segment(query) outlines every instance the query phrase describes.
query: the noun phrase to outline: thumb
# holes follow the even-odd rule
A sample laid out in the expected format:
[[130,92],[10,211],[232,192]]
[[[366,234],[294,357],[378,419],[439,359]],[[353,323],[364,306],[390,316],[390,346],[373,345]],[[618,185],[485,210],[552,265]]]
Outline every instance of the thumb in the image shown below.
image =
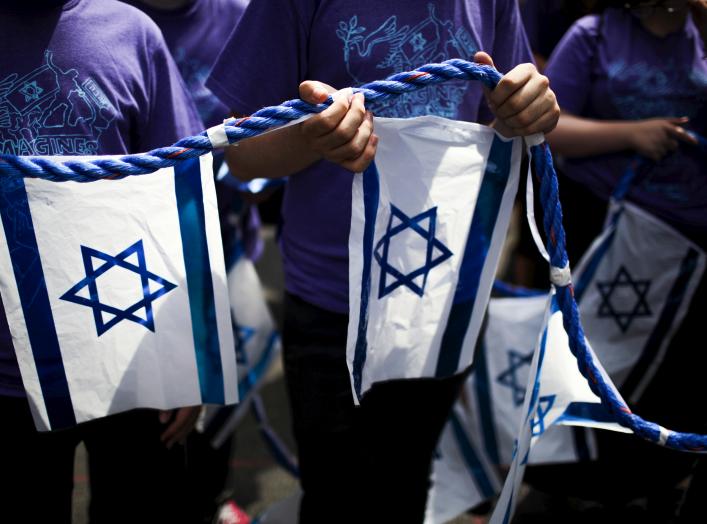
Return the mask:
[[485,65],[488,65],[495,68],[494,62],[489,54],[482,51],[476,52],[473,58],[474,62]]
[[301,99],[307,102],[314,104],[322,103],[328,98],[329,94],[335,92],[335,89],[328,85],[321,82],[308,80],[301,83],[299,87],[299,94]]

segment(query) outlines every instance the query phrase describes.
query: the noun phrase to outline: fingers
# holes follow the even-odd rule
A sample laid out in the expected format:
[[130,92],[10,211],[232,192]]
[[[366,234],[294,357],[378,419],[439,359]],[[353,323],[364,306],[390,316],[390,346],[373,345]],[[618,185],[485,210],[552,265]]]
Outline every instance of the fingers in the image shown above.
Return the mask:
[[496,87],[489,93],[488,97],[491,109],[495,111],[495,108],[499,108],[505,102],[517,91],[530,81],[534,75],[539,75],[534,65],[528,63],[517,66],[505,75],[501,79]]
[[[172,421],[161,435],[160,439],[169,450],[175,443],[183,443],[188,435],[194,427],[199,416],[201,410],[200,406],[189,407],[181,408],[175,411]],[[163,413],[171,413],[169,412],[160,412],[160,421],[163,422]]]
[[[347,141],[337,147],[331,149],[326,158],[331,161],[339,163],[345,161],[357,158],[362,154],[368,143],[373,131],[373,118],[371,113],[367,112],[364,116],[364,120],[354,130],[353,136]],[[347,132],[343,136],[349,136]]]
[[331,106],[319,114],[307,120],[301,124],[302,132],[313,139],[321,137],[335,130],[348,111],[350,102],[346,97],[340,97],[335,99]]
[[372,133],[362,153],[356,158],[340,163],[341,166],[355,173],[360,173],[364,171],[374,159],[378,143],[378,136]]
[[299,89],[300,98],[305,101],[314,104],[322,103],[328,98],[329,94],[335,92],[335,89],[328,85],[317,81],[305,81],[300,84]]
[[488,53],[481,51],[475,53],[473,58],[474,62],[481,64],[490,66],[495,67],[494,63],[491,57]]
[[668,129],[670,136],[681,141],[695,145],[699,143],[695,136],[689,133],[681,126],[689,121],[688,117],[683,117],[679,118],[668,119],[669,122],[674,125],[669,126]]
[[[324,151],[328,151],[326,158],[336,161],[338,157],[334,155],[335,150],[351,143],[356,137],[359,132],[368,129],[368,133],[363,139],[362,147],[356,152],[360,152],[368,138],[372,129],[372,118],[366,111],[364,105],[364,97],[361,93],[357,93],[351,100],[350,106],[348,110],[336,127],[325,135],[320,137],[317,147]],[[368,128],[362,129],[365,123]]]

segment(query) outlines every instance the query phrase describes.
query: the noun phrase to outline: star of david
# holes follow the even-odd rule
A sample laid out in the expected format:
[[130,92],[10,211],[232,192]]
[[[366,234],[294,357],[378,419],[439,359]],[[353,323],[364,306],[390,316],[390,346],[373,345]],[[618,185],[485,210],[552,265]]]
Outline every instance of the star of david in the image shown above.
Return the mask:
[[[429,272],[434,268],[452,256],[452,252],[439,240],[435,236],[437,207],[433,207],[411,218],[391,203],[391,213],[386,232],[376,245],[374,255],[381,268],[379,288],[379,300],[401,286],[405,286],[421,297],[423,296]],[[412,230],[423,238],[426,242],[425,262],[421,266],[406,274],[399,269],[390,264],[388,260],[390,244],[396,236],[407,230]],[[426,230],[421,223],[428,219],[428,225]],[[394,279],[389,285],[387,280],[389,275]],[[394,226],[394,219],[398,219],[399,223]],[[414,279],[420,279],[420,284],[416,283]]]
[[[623,333],[627,331],[634,318],[651,316],[652,313],[646,301],[646,295],[650,287],[651,282],[648,280],[634,280],[622,264],[613,280],[609,282],[597,282],[597,287],[601,296],[601,301],[597,314],[599,318],[613,318]],[[627,288],[631,290],[635,296],[635,301],[631,304],[616,305],[616,301],[612,301],[612,296],[623,288]]]
[[39,99],[41,94],[45,90],[38,86],[36,81],[32,81],[24,84],[18,91],[25,97],[25,103]]
[[[139,324],[154,332],[155,330],[152,307],[152,302],[178,286],[147,270],[142,240],[137,242],[115,256],[81,245],[81,249],[84,267],[86,276],[60,297],[60,299],[92,308],[98,337],[123,320],[128,320]],[[140,276],[142,299],[123,309],[101,302],[99,295],[97,282],[100,276],[106,273],[113,267],[124,268]],[[104,262],[95,268],[93,262],[94,258]],[[78,295],[83,292],[86,287],[88,291],[88,297]],[[127,260],[134,255],[138,263]],[[136,314],[144,310],[144,318]],[[109,317],[109,321],[104,321],[104,315]],[[156,284],[160,287],[150,286],[151,282]]]
[[427,42],[422,33],[417,33],[411,38],[410,42],[412,46],[414,51],[419,51],[423,50]]
[[523,404],[525,397],[525,386],[518,377],[518,372],[520,368],[531,364],[534,352],[532,351],[526,355],[516,351],[513,349],[508,350],[508,359],[509,367],[504,371],[498,375],[497,380],[500,384],[511,389],[512,397],[515,407],[519,406]]
[[234,326],[235,340],[235,346],[237,363],[245,365],[248,361],[246,352],[245,351],[245,347],[248,342],[254,335],[256,330],[254,328],[243,326]]
[[546,431],[545,419],[554,404],[557,395],[548,395],[539,398],[538,401],[536,413],[536,417],[531,422],[531,430],[532,436],[539,436]]

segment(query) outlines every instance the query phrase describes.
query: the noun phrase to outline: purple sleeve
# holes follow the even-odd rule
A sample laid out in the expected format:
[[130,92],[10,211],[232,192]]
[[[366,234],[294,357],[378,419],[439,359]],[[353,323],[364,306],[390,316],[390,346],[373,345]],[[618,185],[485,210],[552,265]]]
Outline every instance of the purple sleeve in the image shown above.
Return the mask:
[[198,133],[204,129],[203,125],[190,95],[160,33],[150,34],[146,47],[147,53],[145,57],[147,110],[141,115],[142,120],[138,128],[137,146],[140,152],[169,145],[186,136]]
[[559,104],[563,111],[578,115],[582,113],[590,91],[591,75],[591,70],[598,43],[598,16],[588,16],[579,20],[569,29],[552,54],[547,64],[545,72],[551,82],[551,86],[557,97]]
[[[504,74],[519,64],[524,63],[534,63],[533,57],[523,25],[516,0],[504,0],[497,3],[498,14],[496,19],[493,46],[492,50],[486,50],[491,56],[497,69]],[[488,107],[483,97],[479,110],[479,122],[491,122],[495,117]]]
[[285,100],[298,97],[298,84],[306,78],[309,40],[308,29],[313,10],[308,2],[296,2],[289,0],[252,0],[221,52],[206,83],[207,87],[237,115],[250,114],[262,107],[277,104]]

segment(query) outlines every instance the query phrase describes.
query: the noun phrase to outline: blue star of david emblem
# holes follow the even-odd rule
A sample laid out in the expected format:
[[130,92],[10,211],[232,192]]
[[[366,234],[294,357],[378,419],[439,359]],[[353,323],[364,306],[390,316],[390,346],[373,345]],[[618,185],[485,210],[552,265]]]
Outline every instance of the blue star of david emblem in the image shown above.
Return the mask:
[[36,81],[32,81],[24,84],[18,91],[25,97],[25,103],[39,99],[44,90],[39,86],[38,86]]
[[[374,252],[374,257],[381,267],[379,289],[379,300],[401,286],[405,286],[421,297],[423,296],[429,272],[434,268],[452,256],[452,252],[439,240],[435,236],[437,207],[432,208],[411,218],[391,203],[391,213],[386,232],[376,245]],[[406,274],[399,268],[394,267],[388,260],[391,243],[395,237],[406,230],[410,230],[418,234],[426,242],[425,261],[421,266]],[[389,285],[387,280],[389,275],[394,279]],[[427,229],[422,224],[424,220],[428,220]],[[399,222],[394,225],[395,218]],[[414,280],[419,279],[419,283]]]
[[531,364],[534,352],[532,351],[525,356],[511,348],[508,352],[508,359],[509,367],[504,371],[498,375],[497,380],[500,384],[511,389],[512,397],[515,407],[519,406],[523,404],[525,397],[525,386],[518,377],[518,372],[520,368]]
[[545,418],[553,406],[556,399],[556,395],[548,395],[539,398],[538,401],[536,413],[536,417],[531,422],[531,430],[532,436],[538,436],[545,432],[546,428],[545,422]]
[[418,32],[411,38],[410,43],[412,46],[414,51],[419,51],[423,50],[427,42],[427,41],[422,34]]
[[[597,282],[597,287],[602,298],[597,314],[598,318],[613,318],[623,334],[627,331],[634,318],[651,316],[652,313],[646,301],[646,296],[651,284],[649,280],[634,280],[622,264],[613,280],[609,282]],[[617,300],[611,301],[616,292],[622,293],[621,298],[627,298],[622,292],[629,289],[636,299],[627,301],[621,299],[622,304],[616,305]]]
[[245,351],[245,347],[248,342],[254,335],[256,330],[254,328],[243,326],[234,326],[235,342],[235,346],[237,363],[244,365],[248,363],[247,355]]
[[[152,307],[152,302],[178,286],[148,271],[142,241],[142,239],[115,256],[82,245],[81,250],[86,277],[80,281],[60,297],[60,299],[92,308],[98,337],[108,330],[123,320],[128,320],[139,324],[154,332],[155,330]],[[101,302],[99,295],[97,281],[112,268],[122,268],[137,274],[140,278],[142,298],[134,303],[123,309]],[[94,258],[104,262],[95,268],[93,262]],[[88,297],[80,295],[85,287],[88,292]],[[144,311],[144,317],[138,316],[138,312]],[[136,263],[127,260],[134,256]],[[104,315],[110,319],[104,320]],[[151,286],[151,282],[157,285]]]

